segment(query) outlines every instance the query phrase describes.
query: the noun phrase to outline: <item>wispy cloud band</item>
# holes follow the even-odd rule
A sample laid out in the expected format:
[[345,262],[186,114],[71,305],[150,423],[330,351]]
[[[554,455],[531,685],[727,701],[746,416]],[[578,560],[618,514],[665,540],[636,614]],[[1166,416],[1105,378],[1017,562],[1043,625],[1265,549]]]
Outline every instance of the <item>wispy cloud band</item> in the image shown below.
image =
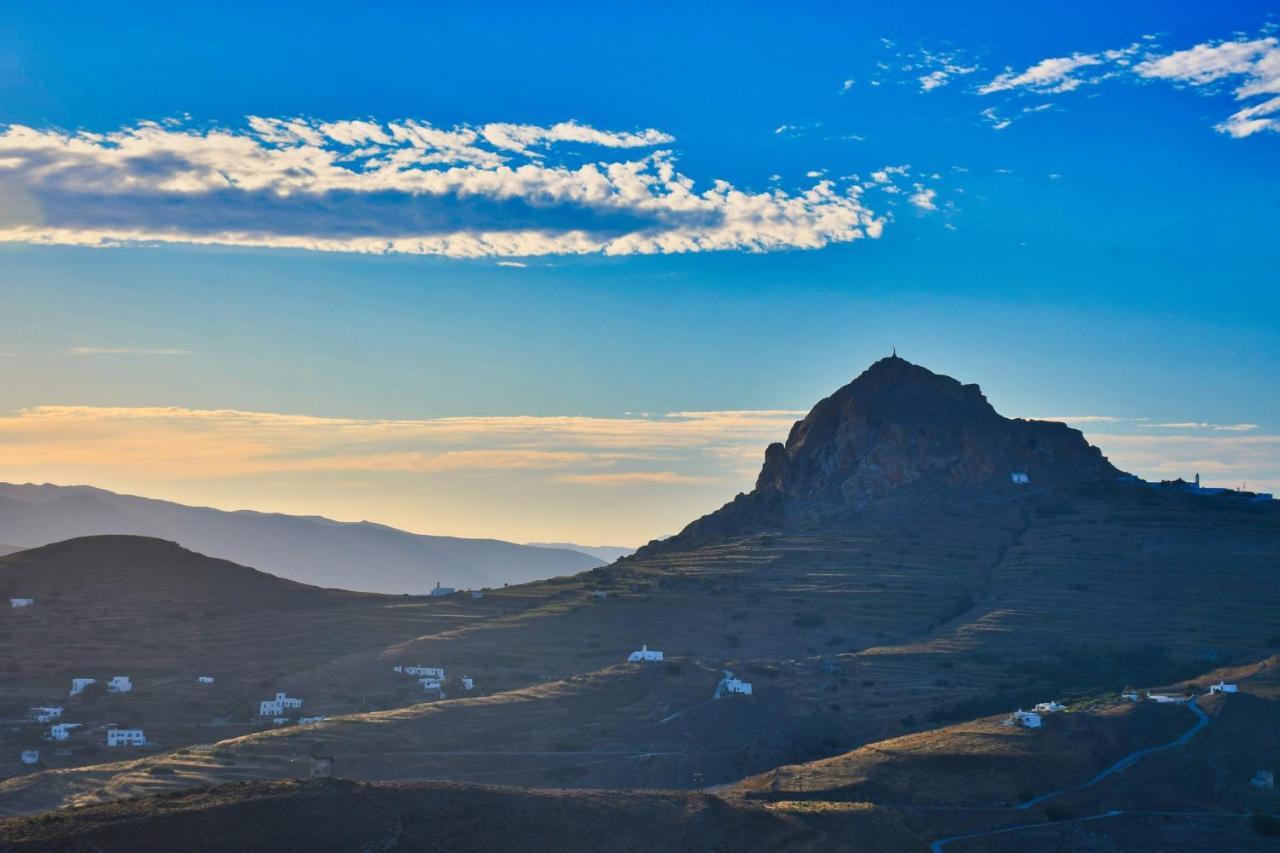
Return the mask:
[[670,151],[654,150],[633,159],[590,159],[584,152],[652,148],[674,141],[656,128],[616,133],[569,121],[549,126],[501,123],[440,129],[422,121],[340,121],[250,117],[244,127],[196,127],[184,122],[143,122],[108,133],[74,132],[9,125],[0,130],[0,241],[98,246],[138,243],[183,243],[375,253],[404,253],[465,257],[600,253],[614,255],[819,247],[879,235],[884,223],[864,203],[859,185],[822,179],[804,190],[747,191],[716,179],[700,190],[693,179],[679,172]]

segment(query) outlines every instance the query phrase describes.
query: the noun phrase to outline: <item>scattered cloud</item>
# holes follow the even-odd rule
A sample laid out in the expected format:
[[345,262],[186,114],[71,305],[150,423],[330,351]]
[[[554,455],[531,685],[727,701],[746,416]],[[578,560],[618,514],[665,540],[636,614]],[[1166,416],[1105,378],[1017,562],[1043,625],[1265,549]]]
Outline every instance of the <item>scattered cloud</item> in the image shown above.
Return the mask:
[[[1113,79],[1162,80],[1215,95],[1228,86],[1235,102],[1248,102],[1215,125],[1215,130],[1239,139],[1265,131],[1280,132],[1280,39],[1271,35],[1209,41],[1184,49],[1164,53],[1148,34],[1139,41],[1122,48],[1043,59],[1020,71],[1009,68],[977,89],[978,94],[1052,94],[1065,93]],[[1008,127],[1012,120],[999,117],[992,107],[981,114],[996,130]]]
[[528,264],[523,262],[511,261],[498,261],[496,265],[500,267],[519,268],[527,268]]
[[921,183],[914,184],[915,190],[909,197],[909,202],[914,206],[925,211],[935,211],[937,208],[935,201],[937,194],[936,190],[924,187]]
[[1236,486],[1247,480],[1252,488],[1265,491],[1280,491],[1280,435],[1254,433],[1262,427],[1252,423],[1220,423],[1199,421],[1157,422],[1150,418],[1103,415],[1049,416],[1035,419],[1066,422],[1083,430],[1088,440],[1099,447],[1117,467],[1150,480],[1189,478],[1201,472],[1212,485]]
[[1214,129],[1240,139],[1263,131],[1280,132],[1280,39],[1269,36],[1257,39],[1208,42],[1163,56],[1149,58],[1137,65],[1133,71],[1144,78],[1161,79],[1194,87],[1206,87],[1228,79],[1236,83],[1232,96],[1238,101],[1262,98],[1251,105],[1238,110],[1216,125]]
[[505,123],[439,128],[418,120],[321,122],[313,119],[252,117],[241,127],[194,127],[187,121],[143,122],[107,133],[0,125],[0,241],[101,247],[136,244],[175,243],[350,252],[427,254],[454,257],[510,257],[595,253],[614,255],[812,248],[879,235],[884,222],[865,206],[858,186],[820,179],[806,189],[748,191],[718,179],[701,188],[678,170],[672,152],[654,149],[630,159],[590,159],[591,154],[665,146],[673,137],[658,130],[608,131],[573,122],[544,126]]
[[1020,72],[1009,69],[978,89],[979,94],[984,95],[1016,89],[1026,89],[1041,93],[1059,93],[1072,91],[1087,83],[1098,83],[1105,75],[1090,75],[1078,74],[1081,70],[1105,66],[1108,61],[1105,54],[1092,54],[1076,53],[1069,56],[1049,58],[1040,61]]
[[1221,432],[1245,432],[1259,429],[1261,425],[1250,423],[1220,424],[1201,422],[1176,422],[1174,423],[1145,423],[1141,424],[1144,428],[1178,430],[1207,430]]
[[409,474],[513,470],[554,471],[559,475],[619,475],[599,481],[613,486],[652,478],[652,471],[613,470],[622,463],[682,470],[700,478],[742,478],[755,472],[767,443],[781,439],[801,413],[794,411],[696,411],[625,417],[462,417],[427,419],[351,419],[231,410],[141,407],[40,406],[0,417],[0,470],[71,482],[100,482],[142,471],[173,481],[216,480],[264,474],[288,475],[330,471]]
[[1090,441],[1099,446],[1115,465],[1150,480],[1190,478],[1196,473],[1203,474],[1206,484],[1234,487],[1246,481],[1251,490],[1280,491],[1280,435],[1145,435],[1094,433],[1085,432]]
[[69,349],[68,354],[74,356],[117,355],[166,356],[182,356],[191,355],[192,351],[184,349],[166,348],[109,347],[76,346]]

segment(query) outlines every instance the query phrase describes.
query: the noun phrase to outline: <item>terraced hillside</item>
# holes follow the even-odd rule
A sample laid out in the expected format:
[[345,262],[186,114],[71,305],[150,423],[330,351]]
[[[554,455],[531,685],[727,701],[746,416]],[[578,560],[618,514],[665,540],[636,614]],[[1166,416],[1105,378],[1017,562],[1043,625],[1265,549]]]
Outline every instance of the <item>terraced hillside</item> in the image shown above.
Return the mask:
[[[1103,708],[1065,724],[1063,743],[1092,743],[1096,750],[1057,750],[1061,762],[1029,763],[1019,734],[994,725],[1014,708],[1054,698],[1092,705],[1125,687],[1172,683],[1220,665],[1254,665],[1280,646],[1280,512],[1276,504],[1190,494],[1123,478],[1072,429],[999,418],[976,389],[894,359],[879,363],[797,425],[787,445],[770,449],[758,489],[629,558],[575,576],[443,599],[359,595],[291,586],[226,563],[205,569],[239,579],[240,593],[165,567],[197,556],[158,544],[149,582],[133,583],[135,556],[121,556],[107,571],[92,539],[0,560],[0,583],[32,587],[45,601],[0,623],[19,647],[21,706],[39,703],[85,665],[108,675],[136,668],[133,697],[89,697],[92,720],[123,722],[131,700],[143,697],[162,746],[150,751],[96,752],[92,730],[73,738],[73,752],[34,769],[17,766],[18,739],[32,737],[30,724],[14,724],[5,742],[13,778],[0,784],[0,815],[243,780],[305,778],[313,753],[333,757],[341,776],[361,780],[429,779],[546,788],[689,788],[719,785],[844,754],[866,744],[893,744],[884,766],[832,771],[854,798],[825,797],[823,803],[906,795],[891,778],[941,730],[955,744],[966,720],[965,750],[993,768],[1019,766],[1014,794],[1052,784],[1036,773],[1069,775],[1116,750],[1162,736],[1179,721],[1165,709]],[[332,719],[308,726],[240,725],[249,703],[278,689],[306,698],[306,710]],[[479,690],[429,702],[391,666],[417,663],[475,677]],[[753,695],[714,698],[726,670],[753,683]],[[217,700],[197,698],[195,670],[217,664]],[[623,663],[643,643],[667,653],[663,664]],[[80,621],[94,621],[95,646],[77,652]],[[1029,475],[1030,483],[1013,482],[1013,465]],[[72,769],[118,755],[125,760]]]
[[871,807],[852,806],[826,813],[784,804],[731,804],[712,796],[680,792],[543,791],[434,783],[364,784],[334,780],[244,784],[202,793],[184,794],[92,807],[53,817],[0,821],[0,838],[11,851],[161,849],[200,851],[238,851],[248,849],[306,849],[351,850],[392,849],[469,851],[488,850],[560,851],[572,846],[619,853],[654,851],[775,849],[872,853],[905,853],[927,849],[920,839],[891,813]]

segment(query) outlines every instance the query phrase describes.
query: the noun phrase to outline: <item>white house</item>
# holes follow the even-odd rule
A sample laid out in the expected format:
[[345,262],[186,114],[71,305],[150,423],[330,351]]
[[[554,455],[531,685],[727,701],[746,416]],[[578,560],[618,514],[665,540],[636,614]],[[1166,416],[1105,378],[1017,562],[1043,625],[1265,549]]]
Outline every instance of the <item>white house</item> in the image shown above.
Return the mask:
[[23,597],[15,597],[10,599],[11,608],[20,608],[32,606],[35,602],[35,598]]
[[1184,696],[1174,696],[1163,694],[1148,694],[1148,699],[1160,704],[1181,703],[1185,703],[1188,697]]
[[725,692],[733,694],[748,695],[752,695],[752,685],[737,678],[727,678],[724,685]]
[[593,597],[599,600],[602,600],[606,598],[608,594],[608,592],[604,590],[594,590],[589,594]]
[[462,686],[465,691],[469,691],[474,689],[474,679],[468,676],[464,675],[461,680]]
[[1038,728],[1042,726],[1042,718],[1040,714],[1032,712],[1028,712],[1018,709],[1011,718],[1014,724],[1029,728]]
[[1010,476],[1012,483],[1020,485],[1029,483],[1029,478],[1027,474],[1022,472],[1011,472]]
[[1034,706],[1033,711],[1040,713],[1056,713],[1066,710],[1066,706],[1055,701],[1040,703]]
[[628,662],[649,662],[662,661],[664,656],[662,651],[648,650],[647,645],[642,645],[641,650],[633,652],[628,656]]
[[298,720],[300,725],[306,725],[321,722],[328,718],[324,716],[311,716],[307,717],[302,717]]
[[484,595],[484,592],[479,590],[473,590],[470,594],[471,598],[476,600],[483,599]]
[[412,676],[422,676],[439,679],[445,678],[445,669],[437,667],[413,666],[406,666],[402,668],[403,673]]
[[116,675],[106,684],[108,692],[119,693],[124,693],[131,692],[133,688],[132,682],[128,676]]
[[34,707],[30,709],[33,713],[34,718],[36,722],[49,722],[61,716],[64,710],[62,706],[43,706],[39,707]]
[[124,729],[112,728],[107,730],[107,746],[114,747],[128,745],[138,746],[146,744],[146,739],[142,729]]
[[281,726],[289,724],[291,722],[290,718],[283,716],[278,716],[273,718],[273,724],[277,726]]
[[443,689],[443,684],[442,680],[432,677],[426,677],[418,679],[424,690],[424,691],[441,690]]
[[210,676],[198,676],[197,681],[202,684],[211,684],[215,683],[214,677]]
[[57,741],[64,741],[69,739],[72,729],[79,727],[81,724],[67,723],[61,723],[52,725],[49,735],[50,739]]
[[96,683],[96,679],[92,678],[73,678],[71,689],[69,695],[74,696],[82,693],[86,687]]
[[24,765],[33,765],[39,762],[39,749],[30,749],[21,751],[21,760]]
[[1138,702],[1141,698],[1140,694],[1136,691],[1126,691],[1121,694],[1121,697],[1126,700],[1132,702]]
[[437,580],[436,587],[430,591],[430,596],[445,596],[450,595],[456,592],[455,588],[442,587]]
[[288,697],[285,692],[277,692],[274,699],[261,701],[259,715],[264,717],[268,716],[277,717],[281,715],[287,710],[300,708],[304,701],[299,698]]
[[1221,681],[1217,684],[1210,686],[1210,694],[1216,693],[1233,694],[1238,692],[1238,686],[1235,684],[1228,684]]

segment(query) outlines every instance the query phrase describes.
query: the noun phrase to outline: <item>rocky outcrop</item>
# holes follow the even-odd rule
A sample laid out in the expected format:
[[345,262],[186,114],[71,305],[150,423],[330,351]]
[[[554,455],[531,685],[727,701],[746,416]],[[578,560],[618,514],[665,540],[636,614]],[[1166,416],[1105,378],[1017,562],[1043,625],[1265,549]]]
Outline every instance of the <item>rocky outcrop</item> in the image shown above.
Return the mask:
[[814,406],[807,416],[793,426],[785,444],[770,444],[754,490],[689,526],[685,532],[704,538],[765,530],[798,519],[807,520],[856,512],[910,488],[961,489],[1011,485],[1010,474],[1025,473],[1035,488],[1064,485],[1085,480],[1113,480],[1120,473],[1080,432],[1061,423],[1004,418],[992,407],[976,384],[965,384],[894,356],[879,360],[854,380]]

